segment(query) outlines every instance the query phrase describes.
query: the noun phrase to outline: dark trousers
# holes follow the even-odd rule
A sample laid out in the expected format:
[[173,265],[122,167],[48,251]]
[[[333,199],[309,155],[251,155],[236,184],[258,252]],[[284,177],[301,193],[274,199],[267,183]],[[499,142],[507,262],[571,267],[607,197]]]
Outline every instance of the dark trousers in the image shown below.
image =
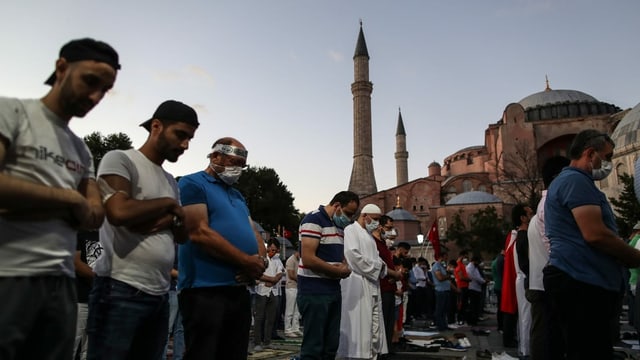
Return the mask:
[[503,346],[507,348],[517,348],[518,346],[517,334],[518,314],[517,312],[513,313],[507,313],[503,312]]
[[0,293],[4,295],[0,315],[0,359],[24,359],[67,360],[72,359],[76,328],[77,306],[76,286],[75,280],[66,276],[35,276],[31,277],[0,277]]
[[557,360],[564,359],[562,344],[562,336],[557,323],[550,318],[552,310],[549,298],[544,291],[526,289],[526,297],[531,305],[530,351],[530,360]]
[[619,294],[593,285],[577,281],[561,270],[552,266],[548,266],[543,269],[545,290],[549,294],[552,307],[552,318],[559,324],[564,340],[564,348],[567,360],[588,359],[611,359],[613,355],[613,347],[611,333],[611,319],[615,316],[617,301]]
[[268,296],[255,295],[255,311],[254,334],[254,344],[257,345],[263,344],[270,345],[276,317],[279,313],[279,296],[275,296],[270,292]]
[[482,301],[482,292],[469,289],[467,293],[469,300],[469,305],[467,321],[468,325],[477,325],[478,319],[480,316],[483,308]]
[[497,324],[497,330],[502,331],[503,329],[503,313],[500,309],[501,301],[501,290],[495,290],[494,288],[494,293],[496,294],[497,302],[496,312]]
[[447,310],[448,308],[450,291],[435,291],[436,304],[435,305],[435,323],[439,331],[444,331],[448,330]]
[[143,359],[156,360],[163,354],[168,335],[169,309],[168,294],[160,295],[151,295],[143,292],[123,282],[107,277],[95,277],[89,299],[89,311],[87,327],[88,341],[87,360],[105,360],[109,359],[118,360],[133,359],[138,360]]
[[298,305],[302,317],[303,329],[303,339],[300,351],[300,360],[331,360],[335,359],[339,343],[340,329],[341,307],[342,302],[340,293],[330,295],[308,294],[302,294],[298,293]]
[[458,295],[458,310],[457,314],[458,318],[458,322],[462,322],[467,321],[468,314],[469,298],[469,288],[459,288],[460,291]]
[[186,350],[184,360],[203,360],[216,359],[243,360],[247,358],[249,335],[251,323],[251,310],[249,293],[244,286],[222,286],[216,287],[183,289],[179,295],[179,303],[183,319]]
[[394,326],[396,318],[395,299],[395,294],[392,292],[382,292],[381,296],[383,319],[387,344],[390,347],[392,343],[392,338],[394,331]]
[[415,296],[415,317],[425,317],[427,314],[427,306],[428,302],[427,293],[427,287],[418,287],[414,290]]

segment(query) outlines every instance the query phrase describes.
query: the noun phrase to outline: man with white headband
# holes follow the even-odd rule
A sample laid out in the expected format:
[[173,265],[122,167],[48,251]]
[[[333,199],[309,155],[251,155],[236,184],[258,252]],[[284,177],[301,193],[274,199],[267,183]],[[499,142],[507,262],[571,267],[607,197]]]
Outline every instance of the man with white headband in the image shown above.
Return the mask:
[[179,184],[189,240],[179,248],[178,275],[179,303],[182,314],[185,334],[186,358],[195,359],[246,359],[247,355],[251,317],[251,307],[249,294],[245,285],[261,277],[267,263],[265,258],[266,250],[262,239],[253,224],[245,200],[239,191],[233,187],[246,166],[248,152],[238,140],[226,136],[215,142],[209,155],[209,164],[205,170],[182,177]]

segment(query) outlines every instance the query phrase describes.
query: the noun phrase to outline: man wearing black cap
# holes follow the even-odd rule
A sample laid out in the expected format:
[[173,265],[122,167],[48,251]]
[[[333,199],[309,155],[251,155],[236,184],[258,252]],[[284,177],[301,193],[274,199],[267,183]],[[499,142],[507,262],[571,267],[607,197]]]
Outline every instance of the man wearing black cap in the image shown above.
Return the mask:
[[10,359],[68,359],[72,358],[76,321],[76,301],[73,260],[78,229],[96,229],[105,217],[95,179],[91,153],[83,141],[70,130],[68,124],[72,117],[83,117],[99,102],[114,83],[119,65],[118,54],[106,43],[90,39],[72,40],[63,46],[55,63],[55,71],[46,82],[52,89],[41,99],[22,99],[0,98],[0,242],[0,293],[6,294],[0,316],[0,357]]
[[180,204],[177,184],[172,175],[163,170],[162,165],[166,159],[174,163],[187,148],[199,124],[196,112],[190,107],[178,101],[168,100],[161,104],[150,119],[140,125],[149,131],[149,138],[140,149],[116,150],[107,153],[102,160],[98,172],[98,181],[106,214],[106,220],[100,230],[100,239],[104,250],[94,265],[96,276],[89,300],[89,318],[87,328],[89,338],[88,359],[159,359],[163,352],[167,338],[169,310],[168,296],[175,253],[174,242],[182,243],[186,238],[186,231],[183,225],[184,213]]

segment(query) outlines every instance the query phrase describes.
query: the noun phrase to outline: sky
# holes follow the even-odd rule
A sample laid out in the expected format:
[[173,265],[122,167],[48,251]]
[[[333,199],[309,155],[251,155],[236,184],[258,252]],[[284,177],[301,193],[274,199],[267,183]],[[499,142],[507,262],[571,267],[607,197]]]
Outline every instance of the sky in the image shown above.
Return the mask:
[[110,43],[119,53],[122,67],[113,90],[86,117],[73,119],[69,126],[81,137],[97,131],[105,135],[124,131],[139,148],[149,134],[138,125],[147,120],[162,101],[175,98],[196,108],[201,124],[186,153],[175,163],[165,163],[165,168],[177,177],[205,169],[212,142],[221,137],[234,136],[249,149],[248,164],[273,168],[295,198],[294,205],[304,213],[327,203],[339,191],[347,189],[353,160],[353,105],[350,87],[353,80],[353,57],[361,19],[370,57],[373,160],[378,191],[396,186],[395,137],[399,108],[407,134],[409,180],[427,176],[427,167],[433,160],[442,164],[444,158],[461,149],[484,144],[484,130],[500,119],[506,106],[544,89],[547,75],[552,89],[578,90],[627,110],[640,102],[640,49],[638,45],[640,2],[636,0],[507,0],[461,1],[409,0],[404,1],[360,0],[192,0],[176,1],[154,0],[55,0],[10,0],[3,3],[3,20],[0,24],[0,97],[40,98],[49,90],[43,83],[53,70],[60,47],[73,38],[90,37]]

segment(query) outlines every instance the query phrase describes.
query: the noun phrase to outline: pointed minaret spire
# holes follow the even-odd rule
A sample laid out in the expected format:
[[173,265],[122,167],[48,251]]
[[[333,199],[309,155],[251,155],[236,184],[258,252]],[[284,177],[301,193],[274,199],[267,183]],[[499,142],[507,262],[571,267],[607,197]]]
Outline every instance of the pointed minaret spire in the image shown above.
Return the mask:
[[373,85],[369,80],[369,57],[362,27],[362,21],[360,21],[360,29],[354,56],[354,81],[351,85],[351,89],[353,97],[354,145],[353,166],[349,186],[349,190],[361,196],[372,194],[377,192],[375,177],[373,168],[372,155],[371,94],[373,89]]
[[551,91],[551,88],[550,88],[548,76],[545,73],[545,77],[546,85],[545,91]]
[[396,172],[397,184],[398,186],[404,184],[408,182],[408,153],[406,147],[406,134],[403,122],[400,107],[399,112],[397,125],[396,138],[396,150],[395,154],[396,164]]

